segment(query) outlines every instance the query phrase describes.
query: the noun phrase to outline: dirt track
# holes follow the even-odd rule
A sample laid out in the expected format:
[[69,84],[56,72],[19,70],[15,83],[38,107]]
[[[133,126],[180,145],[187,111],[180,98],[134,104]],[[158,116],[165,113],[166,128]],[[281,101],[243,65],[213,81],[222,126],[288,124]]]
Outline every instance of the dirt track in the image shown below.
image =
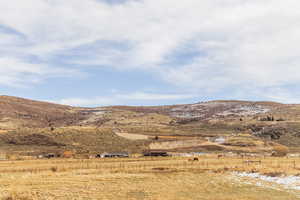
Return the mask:
[[121,132],[115,132],[115,134],[121,137],[131,140],[145,140],[149,139],[149,137],[145,135],[139,134],[133,134]]

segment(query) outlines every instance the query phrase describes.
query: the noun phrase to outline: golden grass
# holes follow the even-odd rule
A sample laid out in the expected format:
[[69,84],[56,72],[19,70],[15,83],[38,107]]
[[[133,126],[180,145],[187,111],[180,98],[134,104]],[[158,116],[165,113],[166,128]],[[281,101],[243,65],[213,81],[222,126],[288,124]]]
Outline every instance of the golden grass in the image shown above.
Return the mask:
[[8,133],[8,130],[0,130],[0,134],[3,134]]
[[[267,188],[235,182],[230,179],[231,171],[235,171],[258,172],[263,174],[274,173],[278,173],[291,174],[295,175],[300,173],[300,159],[284,158],[247,158],[229,157],[217,158],[216,155],[199,157],[199,161],[192,162],[185,158],[174,157],[170,158],[140,158],[118,159],[91,159],[87,160],[65,159],[21,161],[0,161],[0,199],[89,199],[113,199],[180,200],[193,199],[216,200],[257,200],[261,199],[268,200],[294,200],[299,199],[294,193],[287,191]],[[249,160],[261,160],[261,163],[248,163],[244,161]]]

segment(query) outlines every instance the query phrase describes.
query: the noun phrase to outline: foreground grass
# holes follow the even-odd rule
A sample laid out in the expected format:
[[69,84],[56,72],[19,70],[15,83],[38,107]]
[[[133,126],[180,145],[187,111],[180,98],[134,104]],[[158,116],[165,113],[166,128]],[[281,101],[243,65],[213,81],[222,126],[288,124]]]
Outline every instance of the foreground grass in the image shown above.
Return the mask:
[[218,159],[212,158],[200,158],[200,162],[190,162],[182,158],[157,158],[153,159],[149,158],[128,159],[82,160],[47,160],[25,161],[8,161],[0,162],[0,199],[102,199],[159,200],[192,200],[196,199],[211,200],[258,200],[262,199],[267,200],[293,200],[300,199],[295,192],[273,188],[264,187],[233,181],[230,177],[230,171],[236,170],[241,171],[262,170],[282,172],[290,168],[289,173],[295,173],[300,170],[291,165],[293,161],[285,158],[274,160],[267,158],[262,161],[262,164],[245,165],[242,158],[224,158]]

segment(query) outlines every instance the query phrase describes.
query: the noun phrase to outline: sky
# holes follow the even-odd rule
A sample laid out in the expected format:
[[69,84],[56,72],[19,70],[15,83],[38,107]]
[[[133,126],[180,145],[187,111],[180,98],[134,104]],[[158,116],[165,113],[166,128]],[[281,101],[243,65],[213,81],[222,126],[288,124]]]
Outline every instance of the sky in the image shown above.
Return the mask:
[[77,106],[136,105],[159,105],[189,103],[221,99],[232,99],[262,101],[275,101],[285,103],[300,103],[300,2],[296,0],[138,0],[25,0],[0,0],[0,94],[27,98]]

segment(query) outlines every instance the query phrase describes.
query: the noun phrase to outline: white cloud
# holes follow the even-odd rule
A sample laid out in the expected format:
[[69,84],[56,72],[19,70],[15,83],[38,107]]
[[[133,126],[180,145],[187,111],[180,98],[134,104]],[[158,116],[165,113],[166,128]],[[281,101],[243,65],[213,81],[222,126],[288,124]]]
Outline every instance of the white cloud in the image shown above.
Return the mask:
[[69,70],[60,68],[56,68],[50,67],[46,65],[40,64],[36,64],[22,61],[15,58],[1,58],[0,56],[0,85],[5,85],[19,87],[23,87],[27,85],[25,84],[31,83],[35,83],[40,82],[43,78],[55,76],[55,77],[60,76],[70,76],[74,75],[79,72],[75,70]]
[[272,87],[272,88],[265,90],[260,90],[256,91],[254,95],[258,95],[262,96],[261,100],[268,99],[272,101],[279,102],[281,102],[291,104],[299,104],[300,95],[299,94],[297,91],[293,91],[293,89],[282,88],[278,87]]
[[61,104],[76,106],[92,106],[99,105],[97,106],[116,105],[125,105],[132,104],[132,102],[137,101],[141,102],[150,101],[153,105],[153,101],[170,100],[175,100],[190,99],[194,97],[195,97],[195,95],[189,94],[158,94],[152,93],[138,92],[134,92],[136,93],[120,94],[113,94],[109,96],[105,96],[92,98],[69,98],[56,101],[51,101]]
[[[97,44],[91,52],[80,51],[70,59],[64,58],[66,63],[85,65],[106,66],[121,69],[142,69],[158,74],[160,78],[174,85],[193,90],[202,90],[208,93],[215,93],[230,86],[234,90],[244,91],[250,84],[253,89],[271,87],[284,87],[288,84],[300,84],[300,59],[299,55],[300,33],[300,2],[296,0],[226,0],[143,0],[137,1],[129,0],[119,4],[109,5],[105,1],[87,0],[71,0],[67,1],[55,0],[0,1],[0,23],[13,29],[24,35],[26,45],[14,45],[9,41],[10,46],[14,46],[17,52],[23,51],[36,56],[46,61],[53,56],[68,55],[74,55],[71,50],[84,45]],[[192,48],[196,55],[192,58],[178,55],[178,51],[188,44],[192,44]],[[126,47],[121,47],[117,45],[102,45],[101,41],[109,41],[119,43]],[[185,60],[179,66],[175,59]],[[28,63],[23,63],[22,66],[29,68]]]

